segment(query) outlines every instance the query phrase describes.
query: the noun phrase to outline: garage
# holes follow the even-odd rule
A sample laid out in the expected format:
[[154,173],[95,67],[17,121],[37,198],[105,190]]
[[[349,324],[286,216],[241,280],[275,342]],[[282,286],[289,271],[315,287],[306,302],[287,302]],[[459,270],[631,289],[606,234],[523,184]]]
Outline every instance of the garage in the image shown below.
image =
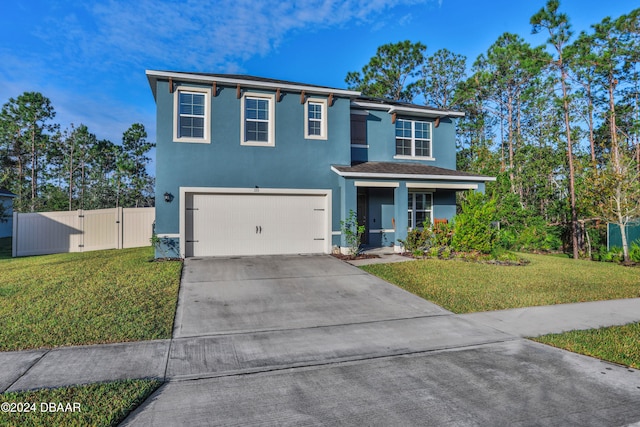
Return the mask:
[[330,250],[330,210],[331,190],[247,189],[205,189],[191,188],[182,190],[181,204],[184,204],[181,222],[184,226],[181,237],[185,257],[204,256],[231,256],[326,253]]

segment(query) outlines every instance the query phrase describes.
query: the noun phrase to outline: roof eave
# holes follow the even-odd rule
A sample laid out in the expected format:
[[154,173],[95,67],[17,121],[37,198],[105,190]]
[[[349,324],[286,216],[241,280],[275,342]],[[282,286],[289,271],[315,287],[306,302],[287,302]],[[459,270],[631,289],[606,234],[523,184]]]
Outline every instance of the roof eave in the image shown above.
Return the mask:
[[340,176],[347,178],[367,178],[390,179],[417,179],[438,180],[461,181],[483,182],[490,181],[496,181],[495,177],[480,176],[450,175],[417,174],[407,174],[385,173],[359,172],[343,172],[332,166],[331,169]]
[[422,108],[406,106],[400,106],[385,104],[383,101],[379,102],[375,102],[355,100],[356,101],[352,101],[352,106],[358,108],[380,110],[385,111],[390,114],[397,113],[401,113],[431,118],[442,118],[447,117],[460,118],[465,116],[464,112],[444,110],[439,110],[427,108]]
[[145,70],[155,96],[155,86],[154,81],[171,78],[184,82],[203,83],[201,82],[211,83],[215,82],[219,84],[230,84],[235,85],[240,84],[242,87],[260,89],[277,89],[295,91],[304,91],[310,94],[315,94],[341,96],[350,98],[354,98],[361,95],[361,92],[334,88],[327,88],[316,86],[310,86],[302,84],[286,83],[259,81],[237,78],[232,78],[217,76],[210,76],[187,73],[181,73],[151,70]]

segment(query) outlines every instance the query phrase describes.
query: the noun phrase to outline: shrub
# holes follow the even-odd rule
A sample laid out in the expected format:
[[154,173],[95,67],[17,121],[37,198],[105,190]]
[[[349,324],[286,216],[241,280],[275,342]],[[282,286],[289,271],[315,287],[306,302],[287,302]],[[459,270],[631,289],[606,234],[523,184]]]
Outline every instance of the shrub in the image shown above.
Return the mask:
[[435,247],[431,247],[428,252],[428,255],[433,258],[438,258],[439,256],[439,248],[434,246]]
[[431,243],[433,238],[433,233],[431,229],[423,223],[424,228],[420,229],[413,229],[408,231],[406,239],[398,239],[398,241],[404,248],[404,250],[413,254],[417,251],[426,251],[431,247]]
[[443,259],[447,259],[451,258],[452,252],[450,247],[448,246],[444,246],[446,247],[442,247],[442,249],[440,252],[440,257]]
[[550,228],[543,224],[532,224],[524,229],[514,237],[515,239],[512,247],[517,250],[534,251],[550,251],[559,249],[562,245],[560,237],[553,233]]
[[477,192],[468,193],[466,200],[462,201],[462,212],[457,215],[453,228],[452,247],[457,251],[461,251],[465,252],[476,251],[486,254],[490,254],[498,244],[498,230],[492,224],[496,217],[496,202],[494,198],[489,199],[481,193]]
[[630,260],[633,262],[640,262],[640,246],[638,243],[634,242],[631,245],[629,253]]
[[599,260],[603,262],[622,262],[624,258],[623,257],[623,252],[622,248],[618,247],[612,247],[608,252],[604,246],[599,253]]
[[449,223],[439,223],[433,227],[433,245],[440,247],[446,247],[451,246],[452,242],[453,234],[453,225]]

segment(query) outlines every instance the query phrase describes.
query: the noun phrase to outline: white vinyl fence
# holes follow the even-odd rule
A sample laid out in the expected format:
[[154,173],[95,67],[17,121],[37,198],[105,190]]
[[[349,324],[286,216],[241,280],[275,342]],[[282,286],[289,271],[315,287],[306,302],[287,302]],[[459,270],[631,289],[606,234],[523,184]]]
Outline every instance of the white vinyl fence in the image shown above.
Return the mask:
[[116,249],[149,246],[155,215],[155,208],[114,208],[95,210],[82,210],[63,212],[13,213],[13,242],[12,253],[13,257],[69,252],[81,252],[105,249]]

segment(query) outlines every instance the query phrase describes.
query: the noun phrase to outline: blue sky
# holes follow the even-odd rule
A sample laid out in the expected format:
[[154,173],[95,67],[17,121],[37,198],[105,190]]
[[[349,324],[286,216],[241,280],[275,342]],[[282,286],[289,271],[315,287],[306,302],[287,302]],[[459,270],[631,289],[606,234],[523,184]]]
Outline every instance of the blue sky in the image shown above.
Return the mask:
[[[64,128],[71,124],[85,124],[99,137],[119,143],[123,132],[133,123],[140,122],[146,126],[151,141],[155,141],[155,105],[145,74],[146,69],[246,74],[343,88],[346,72],[361,69],[379,45],[408,39],[426,44],[428,55],[443,47],[466,56],[470,64],[504,32],[517,33],[534,45],[545,43],[545,35],[531,35],[530,17],[544,5],[546,0],[308,0],[290,2],[275,0],[189,0],[185,1],[157,0],[14,0],[3,3],[0,22],[0,104],[27,91],[39,91],[51,99],[57,114],[56,121]],[[617,17],[640,6],[640,0],[561,0],[561,9],[569,15],[575,31],[586,30],[606,16]]]

